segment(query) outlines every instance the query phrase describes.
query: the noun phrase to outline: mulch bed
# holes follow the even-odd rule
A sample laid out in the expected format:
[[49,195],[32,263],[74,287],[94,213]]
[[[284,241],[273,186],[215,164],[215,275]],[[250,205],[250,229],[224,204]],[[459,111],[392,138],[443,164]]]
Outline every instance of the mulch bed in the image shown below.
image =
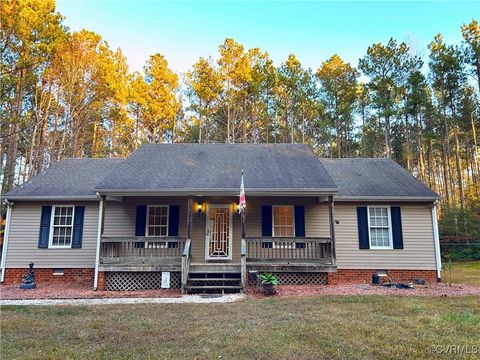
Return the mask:
[[36,289],[28,290],[21,289],[16,285],[4,285],[0,286],[0,299],[78,299],[101,298],[135,298],[180,297],[181,293],[179,289],[165,289],[151,290],[129,291],[93,291],[92,287],[87,287],[79,285],[40,284],[39,284]]
[[[480,287],[454,284],[450,286],[443,283],[438,284],[414,285],[414,289],[404,289],[392,288],[384,286],[367,284],[344,284],[327,286],[317,285],[282,285],[276,287],[277,293],[275,296],[283,297],[312,296],[318,295],[322,296],[346,296],[379,295],[402,296],[423,296],[446,297],[471,296],[480,296]],[[266,298],[258,287],[251,287],[247,289],[248,295],[254,298]]]
[[[400,289],[368,284],[346,284],[329,286],[313,285],[284,285],[276,287],[277,293],[274,297],[290,297],[323,295],[324,296],[388,295],[393,296],[432,296],[439,297],[480,296],[480,287],[456,284],[449,286],[443,283],[438,284],[416,285],[414,289]],[[91,287],[76,285],[40,284],[37,289],[31,290],[19,289],[18,285],[0,285],[0,299],[77,299],[100,298],[150,298],[181,297],[180,289],[168,289],[133,291],[93,291]],[[257,299],[266,298],[257,287],[248,287],[247,292],[250,297]]]

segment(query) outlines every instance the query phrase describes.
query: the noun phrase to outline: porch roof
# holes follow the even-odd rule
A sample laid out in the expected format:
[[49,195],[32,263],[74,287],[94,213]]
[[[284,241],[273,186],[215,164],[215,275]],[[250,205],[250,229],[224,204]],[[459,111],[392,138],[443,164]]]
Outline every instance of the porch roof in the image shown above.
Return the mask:
[[132,193],[137,194],[155,192],[207,194],[221,193],[226,194],[239,194],[241,169],[244,169],[244,179],[246,191],[251,194],[258,193],[283,193],[308,194],[335,193],[338,188],[309,146],[302,144],[149,144],[141,147],[119,165],[104,179],[96,186],[96,190],[103,193],[127,194]]

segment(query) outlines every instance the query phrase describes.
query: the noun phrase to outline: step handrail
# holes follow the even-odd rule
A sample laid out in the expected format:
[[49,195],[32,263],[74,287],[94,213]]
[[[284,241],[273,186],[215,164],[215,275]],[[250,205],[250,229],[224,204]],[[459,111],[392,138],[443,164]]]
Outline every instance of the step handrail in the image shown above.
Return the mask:
[[182,262],[181,283],[181,289],[182,293],[185,293],[186,288],[188,280],[189,269],[190,265],[190,255],[191,239],[187,239],[185,243],[184,249],[182,255]]

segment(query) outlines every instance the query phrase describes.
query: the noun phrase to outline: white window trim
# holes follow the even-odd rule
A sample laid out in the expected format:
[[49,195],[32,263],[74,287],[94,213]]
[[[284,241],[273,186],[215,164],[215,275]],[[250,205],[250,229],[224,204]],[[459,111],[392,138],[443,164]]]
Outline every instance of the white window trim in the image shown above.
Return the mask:
[[[393,250],[393,241],[392,226],[391,209],[390,205],[370,205],[372,206],[367,206],[367,215],[368,227],[369,245],[369,249],[376,250]],[[371,241],[371,237],[370,212],[370,208],[387,208],[387,213],[389,224],[388,230],[389,236],[389,246],[372,246]]]
[[[163,237],[167,238],[169,235],[169,205],[163,205],[159,204],[161,205],[147,205],[146,218],[145,237]],[[155,208],[159,207],[163,207],[167,208],[166,230],[166,235],[147,235],[150,233],[148,232],[149,226],[149,212],[151,207]],[[158,227],[163,227],[161,226],[155,226]]]
[[275,223],[274,212],[274,208],[285,207],[290,207],[292,210],[292,236],[294,239],[296,235],[295,232],[295,220],[294,205],[272,205],[272,237],[289,237],[291,236],[276,236],[275,233]]
[[[50,224],[49,241],[48,248],[57,249],[68,249],[72,248],[74,228],[75,214],[75,206],[66,204],[64,205],[52,205],[51,216]],[[71,237],[70,245],[63,245],[61,246],[57,245],[53,245],[53,240],[55,211],[56,208],[60,208],[63,207],[71,207],[73,208],[72,213],[72,222],[70,227],[72,228]],[[61,226],[64,227],[68,227],[66,226]]]

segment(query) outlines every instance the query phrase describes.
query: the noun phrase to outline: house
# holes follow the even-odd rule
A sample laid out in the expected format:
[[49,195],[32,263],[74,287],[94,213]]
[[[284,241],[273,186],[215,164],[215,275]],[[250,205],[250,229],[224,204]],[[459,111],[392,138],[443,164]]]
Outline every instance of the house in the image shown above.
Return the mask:
[[[438,196],[393,161],[386,159],[318,159],[307,144],[154,144],[142,146],[126,159],[69,159],[61,161],[4,196],[8,206],[6,235],[1,262],[3,283],[19,283],[30,262],[35,264],[38,282],[85,282],[96,289],[123,290],[159,288],[162,284],[188,291],[212,289],[239,290],[255,279],[255,272],[272,271],[282,284],[333,284],[353,281],[370,282],[373,273],[383,272],[398,280],[421,278],[431,282],[440,278],[440,258],[436,209]],[[247,202],[242,237],[242,217],[237,212],[242,168]]]

